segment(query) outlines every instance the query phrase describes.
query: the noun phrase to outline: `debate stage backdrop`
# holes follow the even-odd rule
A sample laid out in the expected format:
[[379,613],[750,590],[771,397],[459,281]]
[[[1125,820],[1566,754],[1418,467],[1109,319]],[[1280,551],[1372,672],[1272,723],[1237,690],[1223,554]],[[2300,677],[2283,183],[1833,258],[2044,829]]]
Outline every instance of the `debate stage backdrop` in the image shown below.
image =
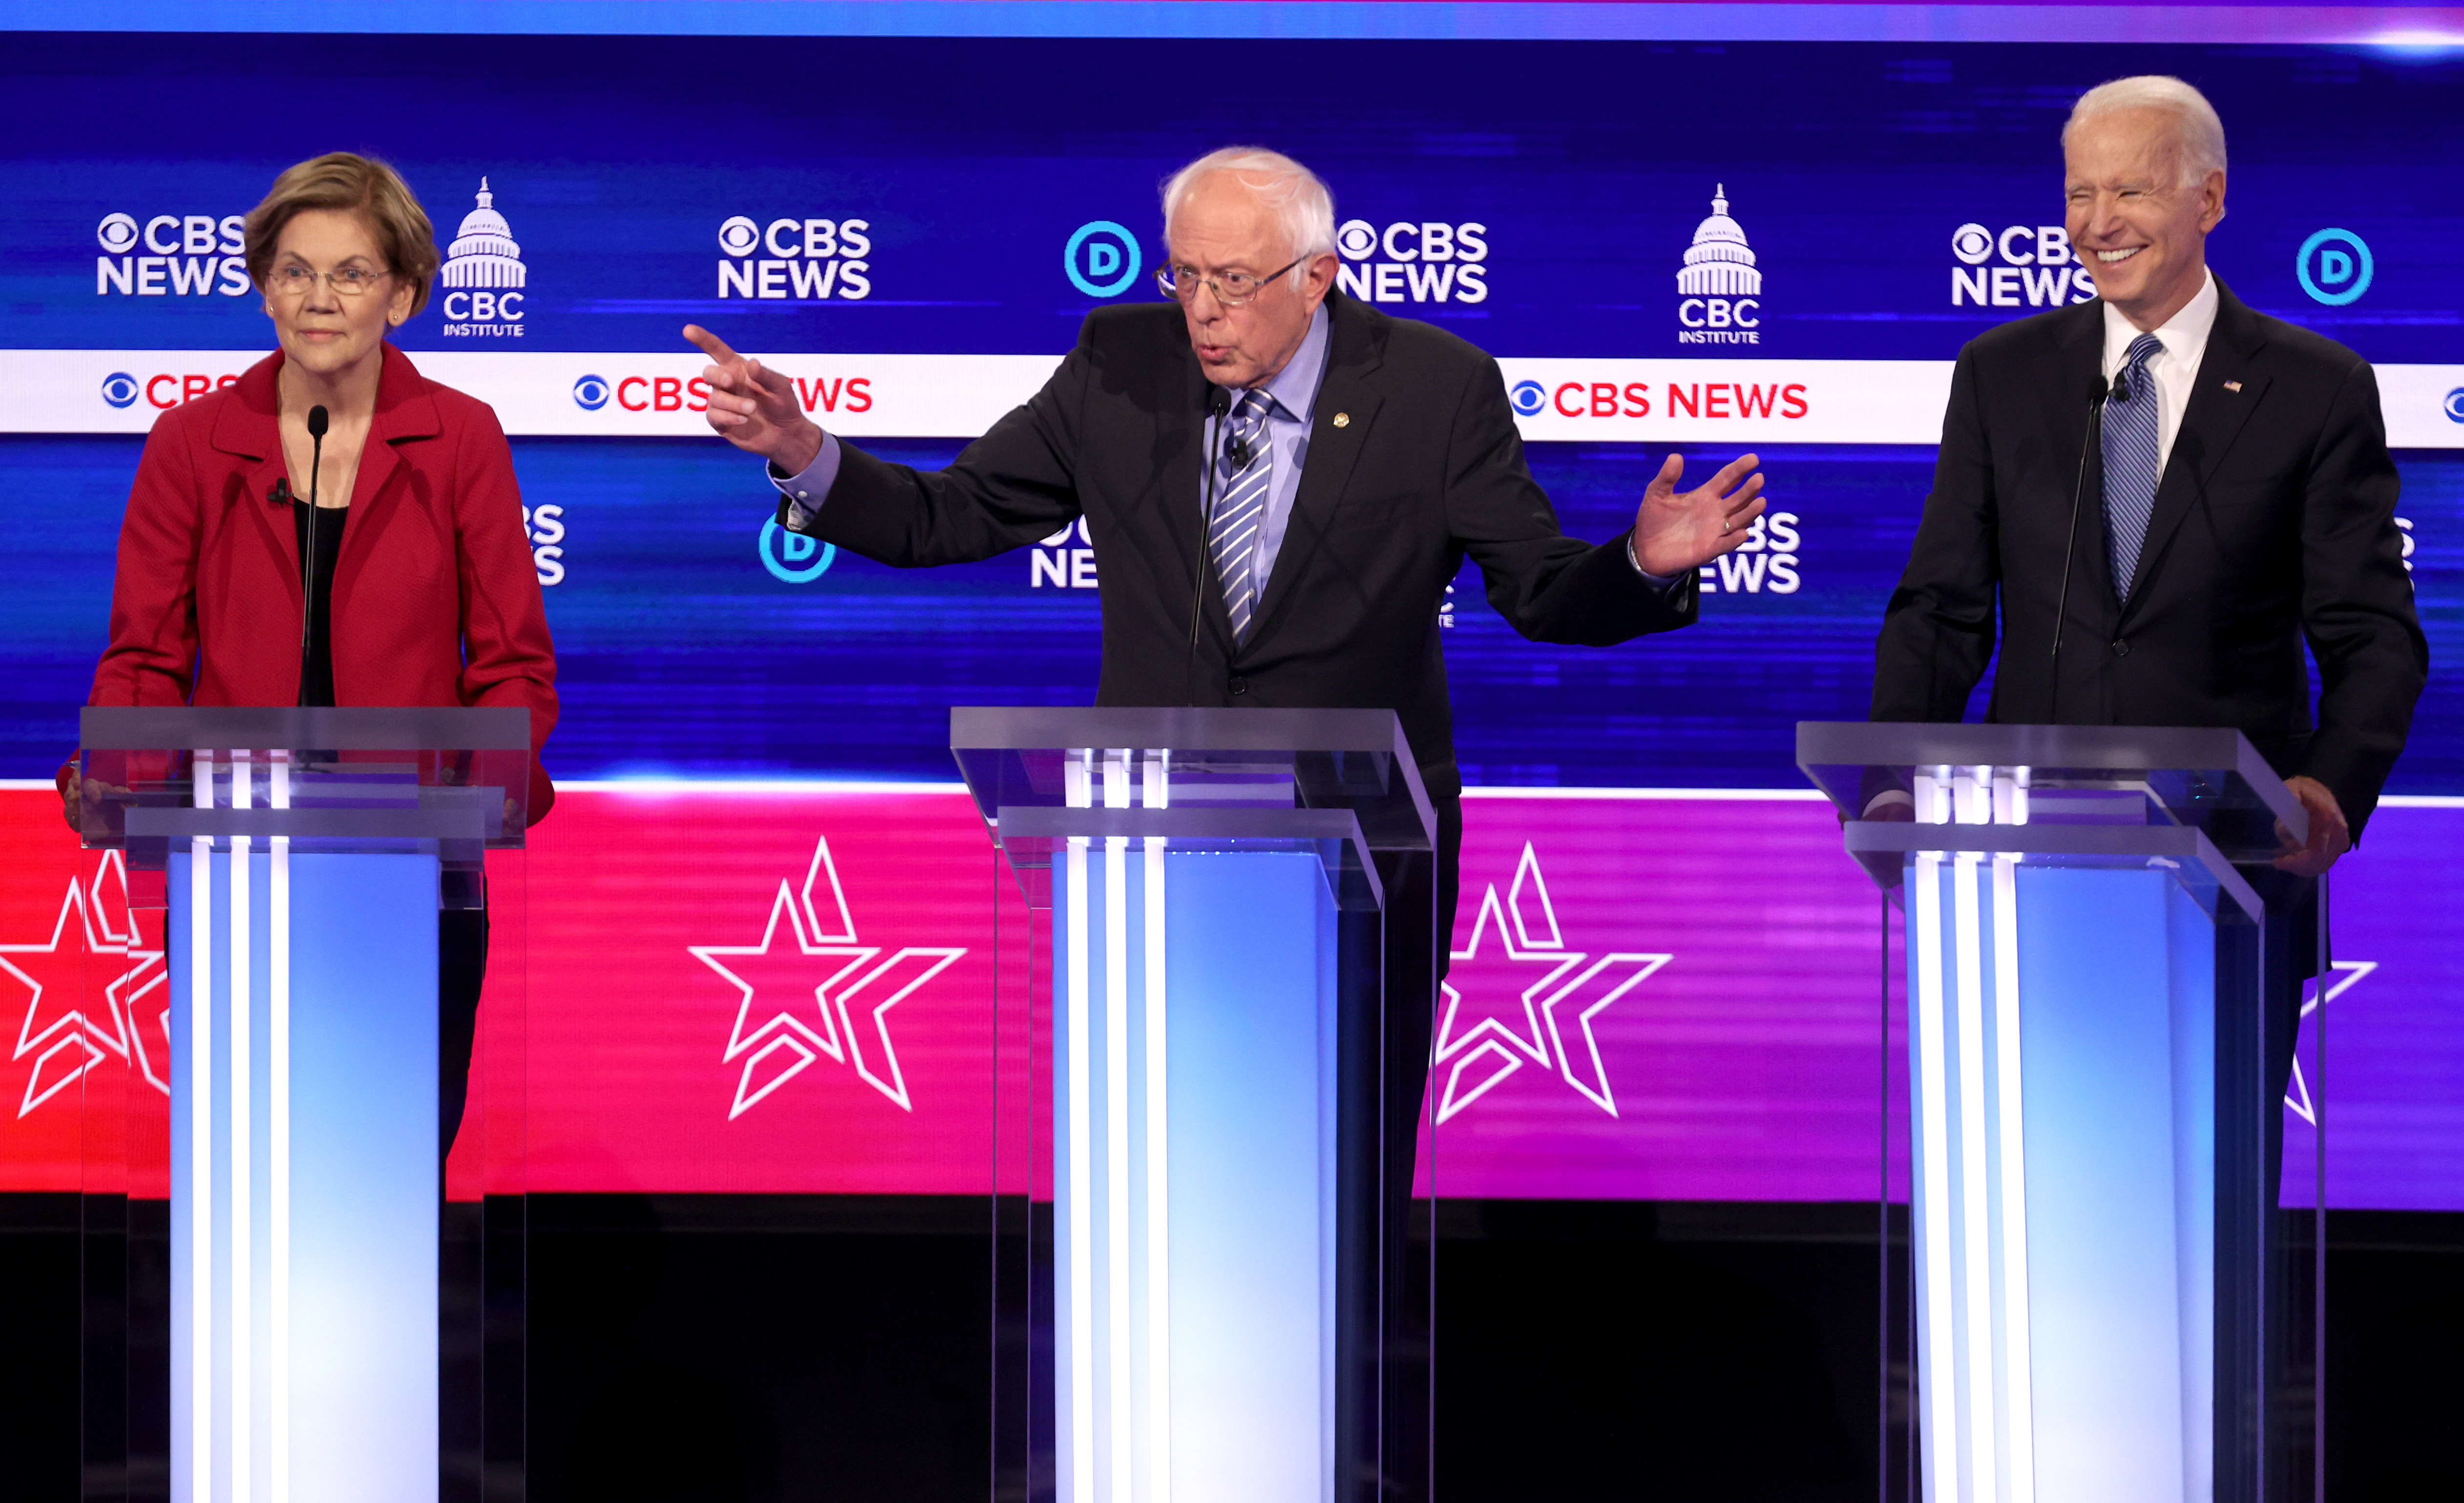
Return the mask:
[[[1074,530],[982,564],[907,574],[778,533],[759,466],[708,435],[689,320],[787,370],[817,419],[892,459],[937,465],[1039,384],[1094,306],[1156,298],[1159,180],[1211,146],[1254,140],[1310,162],[1335,188],[1344,287],[1394,314],[1430,320],[1498,356],[1538,475],[1571,533],[1613,537],[1666,451],[1701,473],[1750,449],[1769,476],[1772,511],[1744,550],[1705,569],[1699,627],[1607,652],[1521,642],[1464,573],[1441,615],[1471,800],[1458,967],[1432,1080],[1451,1188],[1490,1195],[1838,1201],[1874,1185],[1879,904],[1792,766],[1793,723],[1862,715],[1874,629],[1914,531],[1956,350],[1992,324],[2091,296],[2060,228],[2057,128],[2079,90],[2122,73],[2176,72],[2216,100],[2232,137],[2231,211],[2210,246],[2216,271],[2251,304],[2344,341],[2376,364],[2405,485],[2400,516],[2435,668],[2388,806],[2339,876],[2337,1203],[2464,1209],[2464,1026],[2457,1023],[2459,920],[2441,866],[2464,842],[2464,697],[2443,667],[2464,644],[2456,580],[2464,518],[2464,63],[2453,52],[2387,47],[977,38],[11,34],[0,96],[0,1183],[74,1183],[77,1105],[108,1078],[143,1121],[161,1114],[159,945],[110,862],[75,851],[48,794],[102,642],[116,531],[143,433],[159,413],[234,380],[271,343],[239,260],[238,220],[289,162],[340,147],[392,160],[435,216],[445,270],[400,343],[424,371],[492,402],[509,430],[559,652],[563,717],[544,760],[568,791],[527,861],[530,1134],[539,1188],[953,1190],[994,1084],[979,1034],[991,966],[990,856],[943,749],[952,703],[1086,703],[1095,680],[1097,553]],[[132,967],[118,992],[77,1008],[63,979],[101,955]],[[2306,1183],[2307,1080],[2288,1106],[2296,1183]]]

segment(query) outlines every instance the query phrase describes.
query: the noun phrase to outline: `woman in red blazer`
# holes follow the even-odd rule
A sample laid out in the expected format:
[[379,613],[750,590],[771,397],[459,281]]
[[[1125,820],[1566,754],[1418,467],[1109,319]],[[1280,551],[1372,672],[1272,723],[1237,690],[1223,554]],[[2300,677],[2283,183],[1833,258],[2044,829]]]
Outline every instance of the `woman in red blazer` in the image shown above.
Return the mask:
[[[530,712],[535,758],[528,818],[536,824],[554,798],[535,757],[558,718],[554,653],[507,442],[490,407],[422,376],[385,336],[423,307],[438,262],[430,222],[402,179],[385,164],[338,152],[289,168],[245,223],[245,259],[279,345],[231,387],[165,412],[146,440],[121,531],[110,627],[89,702],[98,705],[522,706]],[[445,1143],[458,1123],[486,942],[484,912],[440,914],[440,977]],[[321,407],[330,421],[318,457],[308,415]],[[65,768],[59,784],[74,826],[79,791]],[[313,578],[317,610],[302,631],[303,586]]]

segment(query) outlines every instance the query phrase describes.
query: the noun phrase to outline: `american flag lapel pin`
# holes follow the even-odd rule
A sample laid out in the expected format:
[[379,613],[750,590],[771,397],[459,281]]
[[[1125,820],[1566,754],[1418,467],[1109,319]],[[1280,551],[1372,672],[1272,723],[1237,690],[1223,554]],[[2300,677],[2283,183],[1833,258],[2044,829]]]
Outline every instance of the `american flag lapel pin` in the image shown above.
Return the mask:
[[2237,380],[2230,380],[2223,383],[2224,388],[2230,392],[2238,393],[2242,390],[2242,383]]

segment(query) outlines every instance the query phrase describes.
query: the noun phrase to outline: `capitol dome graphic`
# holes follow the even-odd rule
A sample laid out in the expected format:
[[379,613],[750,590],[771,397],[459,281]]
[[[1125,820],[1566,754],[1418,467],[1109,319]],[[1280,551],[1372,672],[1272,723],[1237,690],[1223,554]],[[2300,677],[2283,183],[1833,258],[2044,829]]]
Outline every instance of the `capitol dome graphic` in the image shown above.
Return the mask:
[[440,278],[445,287],[483,289],[523,288],[527,271],[520,259],[520,247],[512,239],[508,223],[494,208],[487,178],[483,177],[475,207],[461,222],[458,233],[448,248]]
[[1762,290],[1762,276],[1741,227],[1729,216],[1724,183],[1715,188],[1711,215],[1699,224],[1677,277],[1681,295],[1726,297],[1759,297]]

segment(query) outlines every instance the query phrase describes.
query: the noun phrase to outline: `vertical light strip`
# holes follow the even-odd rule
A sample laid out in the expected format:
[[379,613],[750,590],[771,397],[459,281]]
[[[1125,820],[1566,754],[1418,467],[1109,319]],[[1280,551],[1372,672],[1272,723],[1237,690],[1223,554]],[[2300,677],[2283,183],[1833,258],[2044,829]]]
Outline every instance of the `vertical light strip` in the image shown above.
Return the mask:
[[[1925,1350],[1920,1373],[1925,1410],[1925,1473],[1942,1492],[1928,1493],[1946,1503],[1956,1496],[1958,1445],[1954,1336],[1956,1316],[1952,1278],[1946,1056],[1939,852],[1919,852],[1913,862],[1914,930],[1907,941],[1917,968],[1918,1129],[1917,1160],[1925,1201],[1923,1217]],[[1919,778],[1919,817],[1932,812],[1930,779]]]
[[2015,888],[2016,853],[1998,853],[1992,861],[1995,969],[1996,1135],[1999,1140],[2000,1282],[2004,1327],[2002,1391],[2008,1416],[2006,1453],[2010,1480],[2008,1503],[2033,1503],[2033,1410],[2020,1009]]
[[[254,1503],[253,1470],[255,1260],[253,1231],[253,994],[251,836],[233,835],[230,862],[229,1050],[228,1080],[230,1228],[228,1282],[231,1324],[230,1472],[232,1503]],[[231,753],[231,808],[242,811],[252,807],[253,770],[247,751]]]
[[[1143,1503],[1170,1503],[1171,1378],[1167,1052],[1165,840],[1151,835],[1144,840],[1144,895],[1146,1154],[1148,1294],[1148,1484]],[[1152,786],[1148,806],[1157,807]]]
[[[291,983],[289,836],[270,837],[269,890],[268,1137],[269,1303],[267,1495],[270,1503],[290,1503],[290,1263],[291,1163],[290,988]],[[291,807],[289,753],[276,751],[269,770],[269,804],[277,810]]]
[[[1143,1503],[1168,1503],[1171,1495],[1171,1378],[1172,1374],[1169,1198],[1167,945],[1165,889],[1166,840],[1152,835],[1144,840],[1143,926],[1146,1123],[1146,1229],[1148,1271],[1148,1477]],[[1143,756],[1142,803],[1149,810],[1169,807],[1169,749],[1148,749]]]
[[[188,1100],[190,1135],[188,1213],[190,1255],[190,1363],[189,1381],[190,1496],[194,1503],[210,1503],[213,1497],[214,1325],[212,1056],[213,968],[212,840],[209,837],[192,837],[188,937],[190,945]],[[209,752],[199,751],[192,768],[192,801],[200,808],[213,807],[214,764]]]
[[1986,1133],[1982,939],[1979,908],[1978,855],[1972,851],[1954,854],[1953,884],[1958,1062],[1960,1271],[1968,1423],[1969,1497],[1981,1500],[1995,1497],[1996,1449],[1994,1443],[1994,1354],[1990,1229],[1991,1160]]
[[1067,977],[1067,1138],[1066,1185],[1071,1253],[1067,1272],[1071,1292],[1070,1356],[1070,1472],[1074,1503],[1094,1503],[1094,1446],[1091,1221],[1089,1196],[1089,993],[1088,839],[1073,835],[1067,843],[1066,878],[1068,909]]
[[[1127,837],[1107,836],[1104,843],[1105,1084],[1106,1332],[1107,1498],[1128,1503],[1133,1484],[1135,1437],[1132,1260],[1132,1123],[1130,1091]],[[1106,750],[1103,766],[1103,799],[1108,810],[1130,806],[1129,750]]]

